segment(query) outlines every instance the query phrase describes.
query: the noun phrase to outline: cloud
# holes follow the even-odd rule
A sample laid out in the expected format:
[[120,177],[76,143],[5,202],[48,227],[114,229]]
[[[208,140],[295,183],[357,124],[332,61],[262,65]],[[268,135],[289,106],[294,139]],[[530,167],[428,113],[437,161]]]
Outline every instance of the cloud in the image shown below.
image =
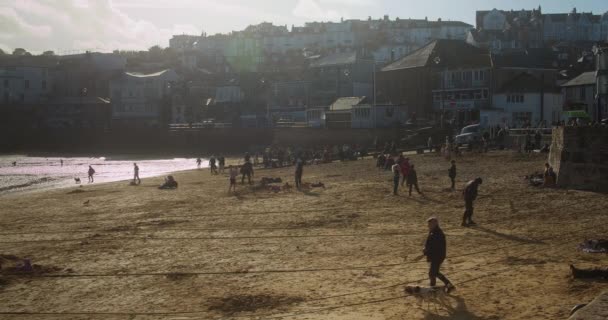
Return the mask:
[[[319,1],[315,0],[298,0],[298,1],[292,12],[294,16],[307,19],[314,20],[323,20],[321,21],[337,20],[345,16],[334,10],[324,8]],[[347,0],[340,0],[345,1]],[[362,0],[355,0],[360,1]]]
[[76,49],[85,50],[110,51],[114,49],[137,50],[146,49],[156,44],[167,46],[172,34],[189,33],[199,34],[201,30],[190,24],[175,24],[169,27],[162,28],[149,21],[131,17],[114,4],[112,0],[48,0],[44,1],[18,0],[9,5],[0,3],[0,40],[4,46],[14,47],[23,47],[34,52],[40,52],[46,50],[54,50],[60,53],[64,51]]

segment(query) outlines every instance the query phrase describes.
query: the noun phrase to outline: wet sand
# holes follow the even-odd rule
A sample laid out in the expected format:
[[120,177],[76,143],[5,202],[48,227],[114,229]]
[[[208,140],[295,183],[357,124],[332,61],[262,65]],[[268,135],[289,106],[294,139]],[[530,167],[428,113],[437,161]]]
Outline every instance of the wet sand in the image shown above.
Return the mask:
[[[522,176],[541,169],[546,159],[494,152],[486,155],[466,155],[458,160],[457,186],[461,188],[467,180],[480,176],[484,178],[474,217],[480,226],[473,228],[459,227],[464,207],[459,191],[449,192],[448,163],[436,155],[410,156],[417,169],[422,195],[391,196],[391,173],[375,170],[373,160],[305,166],[304,182],[323,182],[327,188],[275,193],[259,187],[238,186],[238,195],[227,195],[228,176],[212,176],[207,169],[176,173],[179,190],[157,190],[162,178],[145,179],[139,187],[122,182],[3,197],[0,212],[0,251],[3,267],[0,282],[0,319],[525,319],[566,319],[571,306],[589,301],[607,286],[606,282],[574,280],[569,277],[569,263],[582,267],[607,266],[606,254],[585,254],[575,248],[585,238],[605,238],[608,195],[579,191],[528,187]],[[458,289],[440,303],[428,305],[402,293],[405,285],[427,285],[427,263],[419,257],[426,234],[426,217],[438,215],[448,240],[448,258],[442,269],[455,284]],[[16,258],[29,258],[39,266],[34,275],[7,275]],[[292,184],[293,168],[256,171],[256,181],[263,176],[280,177]]]

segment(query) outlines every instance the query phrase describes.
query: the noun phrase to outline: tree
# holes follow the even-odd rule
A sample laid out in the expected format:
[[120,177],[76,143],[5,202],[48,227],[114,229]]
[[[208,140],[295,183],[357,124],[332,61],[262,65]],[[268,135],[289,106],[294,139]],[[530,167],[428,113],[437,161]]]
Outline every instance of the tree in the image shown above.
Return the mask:
[[5,53],[0,47],[0,55],[5,55]]
[[49,51],[45,51],[41,54],[44,56],[53,56],[55,55],[54,51],[48,50]]
[[12,55],[17,56],[24,56],[28,54],[29,52],[22,48],[17,48],[13,51]]
[[163,50],[160,46],[157,45],[150,47],[149,50],[148,50],[150,58],[154,61],[158,61],[162,59],[163,54]]

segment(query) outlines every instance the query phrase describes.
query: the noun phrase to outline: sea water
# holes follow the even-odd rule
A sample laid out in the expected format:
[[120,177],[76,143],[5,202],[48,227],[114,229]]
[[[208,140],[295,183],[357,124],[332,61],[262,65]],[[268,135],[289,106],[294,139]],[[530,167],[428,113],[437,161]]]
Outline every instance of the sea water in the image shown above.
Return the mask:
[[[74,179],[79,177],[83,185],[89,184],[87,175],[89,164],[93,167],[96,172],[94,176],[94,183],[100,183],[133,179],[134,170],[133,163],[137,163],[140,169],[139,174],[141,178],[165,175],[172,172],[195,169],[197,168],[196,159],[186,158],[150,159],[138,159],[134,157],[125,158],[95,157],[36,157],[13,155],[2,155],[0,159],[0,195],[18,192],[25,192],[73,186],[76,184]],[[208,162],[204,160],[202,165],[207,166]]]

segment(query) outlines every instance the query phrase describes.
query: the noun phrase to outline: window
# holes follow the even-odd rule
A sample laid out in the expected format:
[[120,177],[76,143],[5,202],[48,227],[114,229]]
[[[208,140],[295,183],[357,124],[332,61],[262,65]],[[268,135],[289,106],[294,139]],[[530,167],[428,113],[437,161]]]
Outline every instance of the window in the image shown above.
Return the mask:
[[394,109],[392,108],[386,108],[385,113],[386,117],[388,118],[392,118],[394,113]]
[[42,89],[45,90],[46,90],[47,86],[47,82],[44,80],[43,79],[41,86],[42,84]]
[[524,95],[522,94],[511,94],[507,96],[507,103],[516,103],[520,104],[524,102]]
[[25,89],[29,89],[30,85],[30,84],[29,80],[24,80],[24,85]]
[[4,88],[9,88],[9,81],[10,80],[6,79],[4,81]]
[[579,94],[580,92],[580,100],[585,100],[586,98],[586,87],[580,87]]
[[20,96],[20,100],[22,103],[25,99],[25,97],[23,93],[21,93]]

